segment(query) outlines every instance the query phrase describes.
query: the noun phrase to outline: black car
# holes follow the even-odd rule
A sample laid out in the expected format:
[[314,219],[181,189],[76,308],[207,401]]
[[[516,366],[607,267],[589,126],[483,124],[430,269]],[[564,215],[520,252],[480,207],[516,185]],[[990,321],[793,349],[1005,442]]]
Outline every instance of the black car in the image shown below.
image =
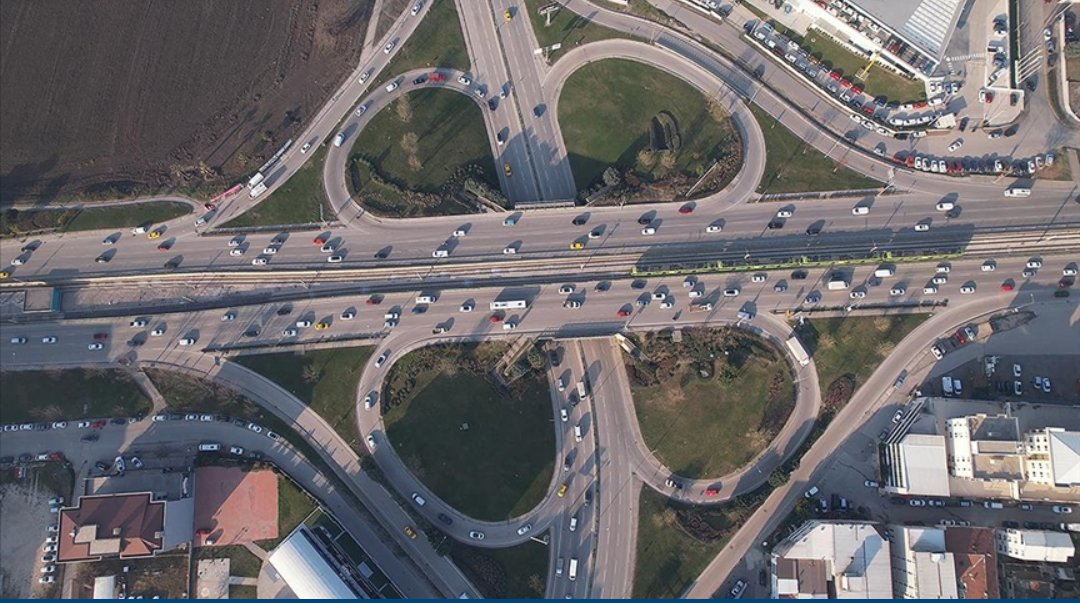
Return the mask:
[[632,289],[641,289],[645,288],[647,282],[641,279],[635,279],[631,284]]
[[276,313],[279,316],[284,316],[290,314],[292,310],[291,306],[285,305],[278,309]]
[[127,342],[128,347],[138,347],[142,346],[145,342],[143,340],[139,339],[132,339]]
[[1061,298],[1066,298],[1070,296],[1070,295],[1069,291],[1065,290],[1059,290],[1054,292],[1054,297]]
[[1020,527],[1019,523],[1015,521],[1003,521],[1002,526],[1006,528],[1011,528],[1015,529]]
[[438,520],[447,526],[452,525],[453,519],[443,513],[439,513],[437,516]]
[[110,423],[114,425],[126,425],[129,421],[125,418],[114,418],[110,420]]
[[99,433],[92,433],[82,437],[81,440],[83,442],[96,442],[99,438]]
[[245,337],[252,338],[257,337],[259,334],[258,328],[257,330],[255,327],[244,332],[243,335]]
[[1038,529],[1040,525],[1036,522],[1030,521],[1026,521],[1022,523],[1025,529]]
[[587,220],[586,218],[582,216],[578,216],[573,219],[572,224],[576,226],[578,226],[586,224]]
[[95,463],[94,467],[99,471],[106,472],[109,470],[109,465],[103,462],[100,461]]
[[783,228],[784,224],[783,220],[771,220],[767,225],[767,229],[779,229]]
[[102,255],[95,258],[95,262],[98,263],[107,263],[110,261],[111,257],[103,255]]
[[560,356],[557,350],[552,350],[550,354],[551,363],[553,367],[559,367],[560,363]]
[[907,133],[894,133],[894,138],[898,140],[907,140],[909,136]]
[[233,424],[238,427],[245,428],[248,426],[247,422],[241,419],[233,419]]
[[427,77],[426,75],[422,75],[413,80],[413,84],[415,85],[419,85],[423,84],[427,81]]
[[806,235],[814,236],[818,235],[821,231],[821,227],[817,225],[810,225],[806,230]]
[[170,260],[164,264],[164,268],[167,269],[171,270],[175,269],[179,266],[179,262],[172,260]]
[[791,278],[794,280],[804,280],[808,277],[808,273],[804,270],[796,270],[791,273]]
[[264,454],[262,452],[257,451],[253,451],[249,452],[249,458],[250,458],[257,461],[261,460],[264,458]]
[[489,99],[488,104],[490,110],[493,111],[497,109],[498,103],[497,99],[493,97],[493,98]]
[[411,309],[411,313],[416,314],[422,314],[426,312],[427,310],[427,306],[421,305],[417,306],[415,306]]
[[231,416],[227,415],[216,415],[215,417],[215,421],[219,422],[223,422],[227,423],[232,422],[233,418]]
[[384,259],[388,257],[388,252],[381,250],[375,253],[374,258],[376,259]]
[[32,460],[32,456],[30,454],[26,454],[24,453],[18,457],[18,462],[24,464],[29,462]]

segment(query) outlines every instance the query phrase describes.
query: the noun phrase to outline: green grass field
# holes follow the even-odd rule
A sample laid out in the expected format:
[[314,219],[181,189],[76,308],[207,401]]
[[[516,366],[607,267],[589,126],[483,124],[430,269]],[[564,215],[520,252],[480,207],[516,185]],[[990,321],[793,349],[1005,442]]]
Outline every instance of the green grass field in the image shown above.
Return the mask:
[[[647,487],[642,487],[639,501],[639,518],[633,589],[633,599],[663,598],[677,598],[688,585],[694,581],[709,562],[723,547],[727,539],[705,543],[691,536],[679,526],[674,508],[668,506],[668,499]],[[709,523],[721,528],[732,527],[725,514],[719,511],[702,513]]]
[[[544,597],[544,587],[549,563],[548,548],[536,542],[529,541],[516,546],[504,548],[486,548],[472,547],[456,542],[452,545],[451,556],[454,561],[466,574],[487,599],[539,599]],[[500,575],[501,580],[495,578]]]
[[[540,7],[552,4],[547,0],[525,0],[524,8],[531,23],[538,43],[540,47],[548,47],[558,43],[562,45],[560,49],[548,52],[548,62],[553,63],[563,54],[583,44],[613,38],[631,38],[631,36],[597,25],[569,10],[564,8],[551,15],[551,24],[546,26],[547,18],[536,14]],[[515,19],[526,17],[518,14]]]
[[[578,190],[583,189],[596,181],[608,166],[633,167],[635,175],[648,183],[676,174],[698,176],[716,160],[741,151],[741,139],[728,118],[718,121],[710,114],[708,99],[697,89],[677,78],[646,65],[632,61],[609,59],[587,65],[570,76],[561,93],[558,107],[560,124]],[[666,163],[655,154],[644,163],[638,153],[650,147],[650,123],[661,111],[670,114],[677,125],[680,146],[672,162]]]
[[355,194],[366,204],[366,195],[373,195],[372,208],[395,216],[432,215],[463,212],[462,205],[439,194],[452,175],[465,165],[477,165],[488,182],[497,182],[494,159],[488,142],[482,111],[471,98],[452,91],[429,88],[417,90],[399,98],[373,118],[353,142],[352,156],[362,155],[370,161],[381,176],[404,190],[440,197],[440,199],[411,200],[377,185],[367,173],[359,171],[356,162],[350,162],[351,180]]
[[157,223],[177,218],[192,213],[191,207],[185,203],[160,201],[143,203],[98,207],[90,206],[78,209],[26,211],[8,210],[0,213],[0,236],[18,236],[23,233],[41,230],[67,232],[103,229],[132,227],[148,222]]
[[419,68],[441,68],[468,71],[471,66],[455,5],[453,0],[431,0],[432,4],[410,38],[401,47],[369,88],[373,89],[408,71]]
[[0,380],[0,397],[3,407],[3,423],[15,423],[57,421],[70,421],[87,418],[127,417],[147,414],[151,409],[150,401],[124,371],[110,369],[60,370],[5,372]]
[[830,384],[846,374],[853,379],[856,388],[864,382],[907,334],[928,318],[925,314],[891,316],[808,319],[796,331],[815,363],[823,396]]
[[311,151],[312,157],[283,185],[246,212],[222,225],[225,228],[301,224],[322,222],[332,220],[335,216],[328,204],[324,192],[321,176],[327,149],[325,142]]
[[766,164],[758,192],[764,194],[794,193],[799,192],[867,189],[884,186],[881,182],[861,175],[854,171],[835,162],[798,137],[754,104],[750,106],[762,129],[767,149]]
[[357,385],[363,369],[372,352],[372,347],[352,347],[309,351],[302,354],[284,353],[233,357],[234,361],[262,375],[289,391],[323,417],[354,450],[363,451],[365,446],[358,441],[356,411]]
[[772,403],[785,420],[794,406],[794,387],[788,366],[778,352],[771,358],[752,356],[736,367],[733,363],[716,362],[709,378],[702,378],[697,372],[698,365],[684,363],[670,381],[647,387],[633,387],[633,396],[639,424],[645,443],[666,466],[679,475],[692,478],[720,477],[743,466],[769,445],[772,433],[763,428],[770,387],[776,388],[776,398]]
[[548,488],[554,468],[555,451],[550,400],[546,382],[532,380],[519,398],[504,398],[482,377],[466,373],[448,374],[433,372],[419,376],[416,389],[403,403],[389,410],[384,417],[388,436],[398,454],[426,486],[450,505],[468,516],[487,521],[504,520],[527,512],[540,502]]

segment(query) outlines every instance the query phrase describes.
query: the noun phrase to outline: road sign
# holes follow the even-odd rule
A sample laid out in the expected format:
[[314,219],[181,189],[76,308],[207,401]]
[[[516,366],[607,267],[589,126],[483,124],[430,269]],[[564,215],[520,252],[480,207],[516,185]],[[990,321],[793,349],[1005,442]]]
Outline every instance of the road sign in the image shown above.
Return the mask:
[[545,16],[559,10],[560,5],[556,3],[552,3],[543,6],[538,9],[538,16]]

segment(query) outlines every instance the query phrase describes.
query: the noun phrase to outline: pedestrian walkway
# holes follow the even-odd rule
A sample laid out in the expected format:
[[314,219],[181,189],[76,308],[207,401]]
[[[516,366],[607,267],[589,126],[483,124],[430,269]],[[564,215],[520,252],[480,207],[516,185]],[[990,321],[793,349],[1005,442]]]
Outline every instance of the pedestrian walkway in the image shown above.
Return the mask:
[[265,561],[268,555],[267,551],[262,548],[253,542],[248,541],[242,544],[253,554],[261,560]]
[[165,411],[167,407],[165,400],[156,386],[145,373],[141,369],[128,367],[128,371],[136,384],[150,400],[152,404],[152,409],[151,414],[154,414]]

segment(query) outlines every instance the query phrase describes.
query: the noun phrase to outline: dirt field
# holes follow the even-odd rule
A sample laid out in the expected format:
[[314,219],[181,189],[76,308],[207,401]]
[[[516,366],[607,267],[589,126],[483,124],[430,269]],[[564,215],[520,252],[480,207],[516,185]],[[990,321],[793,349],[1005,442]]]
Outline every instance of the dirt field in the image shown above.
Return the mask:
[[42,547],[46,537],[46,525],[55,522],[55,516],[49,513],[47,502],[54,493],[32,484],[6,483],[0,486],[0,598],[11,599],[40,598],[60,595],[54,586],[42,586],[37,583]]
[[236,468],[202,467],[196,470],[194,488],[196,500],[194,521],[196,529],[209,529],[216,546],[222,546],[267,539],[278,538],[278,478],[271,470],[246,472]]
[[0,202],[55,199],[80,193],[97,198],[127,196],[144,191],[194,187],[207,177],[222,188],[233,179],[255,169],[285,141],[295,136],[357,63],[373,4],[373,0],[251,0],[170,2],[162,0],[119,0],[101,3],[71,3],[60,0],[11,0],[0,3],[0,135]]

